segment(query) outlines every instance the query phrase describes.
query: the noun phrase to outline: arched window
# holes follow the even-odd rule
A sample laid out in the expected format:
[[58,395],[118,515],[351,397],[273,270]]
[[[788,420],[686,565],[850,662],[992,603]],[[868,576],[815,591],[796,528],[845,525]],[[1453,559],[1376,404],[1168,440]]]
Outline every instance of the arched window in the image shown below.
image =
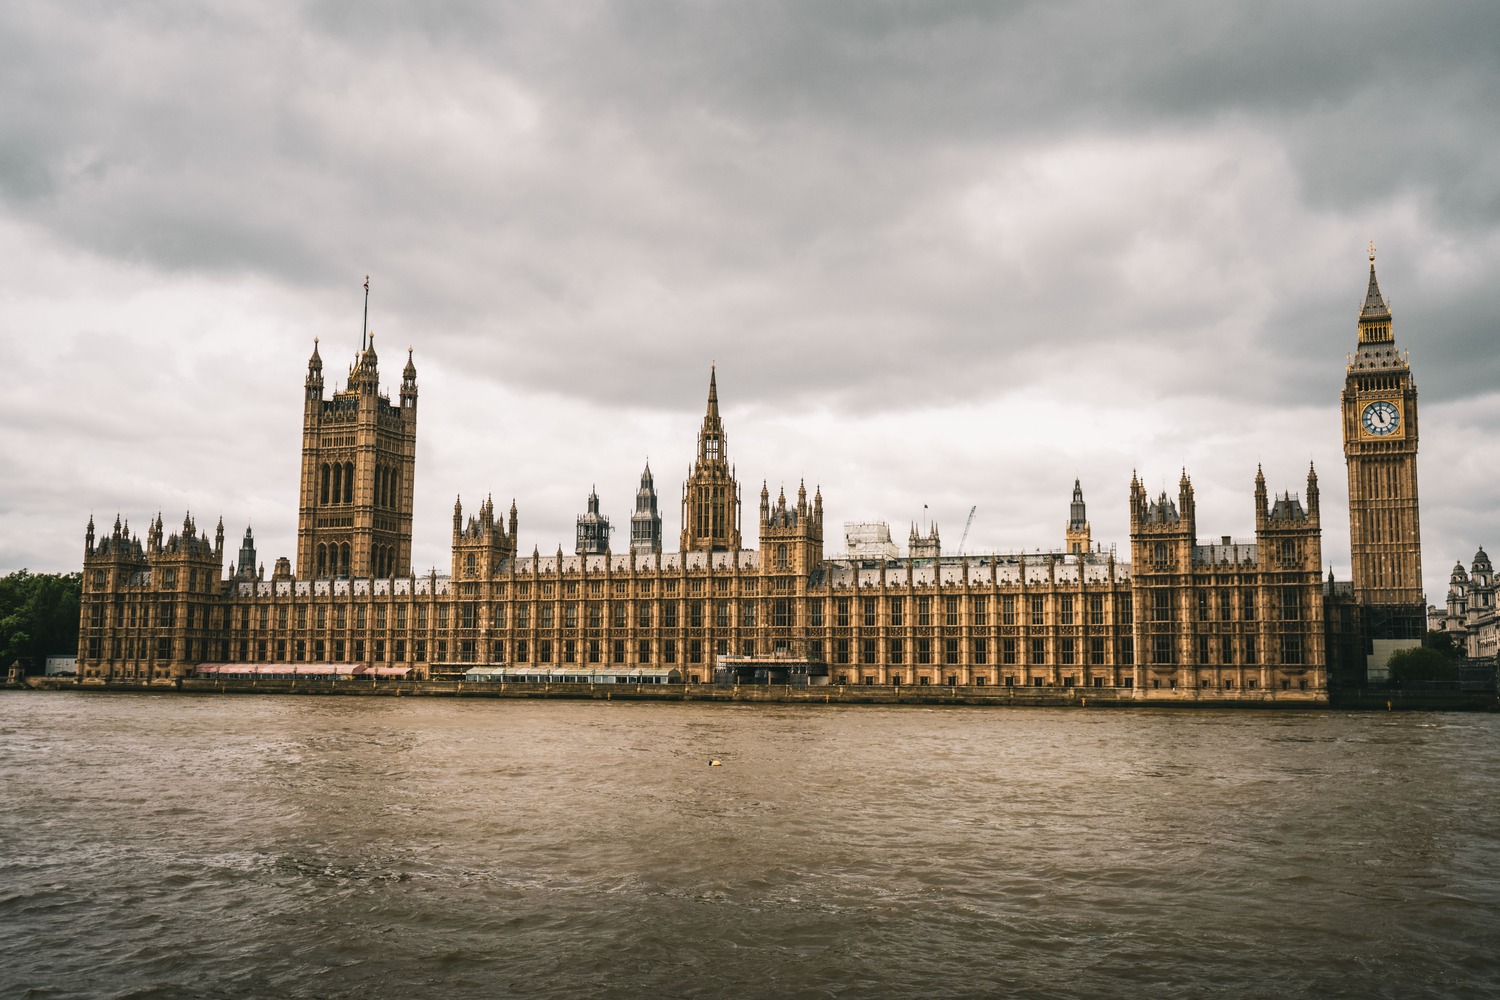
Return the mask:
[[788,565],[788,551],[786,543],[780,543],[777,548],[776,558],[777,568],[781,570],[787,569]]
[[344,466],[344,503],[354,503],[354,464],[348,461]]
[[339,575],[347,577],[349,575],[350,559],[350,547],[347,542],[340,545],[339,554]]
[[[326,576],[328,572],[328,553],[326,544],[319,544],[316,549],[316,576],[321,577]],[[327,481],[327,468],[325,464],[324,470],[325,476],[325,488]]]
[[321,467],[321,474],[320,503],[325,505],[329,503],[330,499],[330,469],[328,463],[324,463]]

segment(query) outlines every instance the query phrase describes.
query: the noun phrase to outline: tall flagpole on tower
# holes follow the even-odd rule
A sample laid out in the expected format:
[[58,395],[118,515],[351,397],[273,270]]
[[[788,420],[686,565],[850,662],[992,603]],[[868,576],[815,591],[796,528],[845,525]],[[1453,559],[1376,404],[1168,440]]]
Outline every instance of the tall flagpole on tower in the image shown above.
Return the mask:
[[366,348],[366,342],[368,326],[369,277],[367,274],[365,278],[364,288],[365,296],[361,343],[361,354]]

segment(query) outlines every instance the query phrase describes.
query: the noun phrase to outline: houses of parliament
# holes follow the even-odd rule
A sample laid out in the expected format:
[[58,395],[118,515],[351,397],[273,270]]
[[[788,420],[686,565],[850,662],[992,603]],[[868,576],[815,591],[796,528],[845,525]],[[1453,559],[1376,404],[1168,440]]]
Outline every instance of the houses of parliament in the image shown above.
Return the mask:
[[85,539],[78,669],[84,682],[167,683],[211,669],[268,673],[331,665],[421,679],[487,668],[519,679],[647,676],[683,684],[759,683],[1104,688],[1136,700],[1324,701],[1332,673],[1363,670],[1366,659],[1420,637],[1424,614],[1416,484],[1417,398],[1406,356],[1395,349],[1391,316],[1377,284],[1372,250],[1368,290],[1346,370],[1341,409],[1350,498],[1352,581],[1323,579],[1318,475],[1310,466],[1298,491],[1272,491],[1258,468],[1245,495],[1254,512],[1255,538],[1200,537],[1192,481],[1184,470],[1174,492],[1149,495],[1138,476],[1129,483],[1129,559],[1093,541],[1081,484],[1060,508],[1061,545],[1050,551],[945,554],[937,529],[911,532],[906,556],[885,537],[850,537],[847,553],[827,552],[821,490],[770,493],[763,483],[750,535],[712,371],[690,474],[682,487],[678,544],[666,552],[654,476],[643,470],[626,539],[617,544],[593,494],[579,519],[574,553],[525,551],[518,507],[453,505],[450,572],[416,575],[411,564],[418,386],[414,357],[408,351],[396,400],[381,393],[374,338],[363,343],[343,385],[328,393],[316,343],[305,373],[296,559],[278,558],[266,574],[247,529],[238,553],[226,553],[222,519],[210,535],[189,516],[170,529],[158,514],[140,540],[120,518],[100,532],[90,518]]

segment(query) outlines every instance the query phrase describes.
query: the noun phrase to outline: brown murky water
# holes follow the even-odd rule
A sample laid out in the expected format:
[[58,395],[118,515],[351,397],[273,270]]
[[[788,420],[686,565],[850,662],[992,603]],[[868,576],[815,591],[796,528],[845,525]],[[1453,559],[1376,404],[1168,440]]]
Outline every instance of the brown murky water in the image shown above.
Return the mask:
[[1500,989],[1500,717],[1465,715],[881,708],[5,693],[0,703],[0,997],[978,996],[1480,997]]

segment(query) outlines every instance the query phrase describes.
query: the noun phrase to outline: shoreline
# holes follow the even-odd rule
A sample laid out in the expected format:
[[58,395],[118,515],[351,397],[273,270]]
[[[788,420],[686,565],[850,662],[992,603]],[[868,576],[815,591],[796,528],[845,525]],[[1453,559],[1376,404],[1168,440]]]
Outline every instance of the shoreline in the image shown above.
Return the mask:
[[1412,692],[1363,690],[1287,697],[1193,697],[1194,692],[1152,697],[1137,689],[1001,687],[995,686],[764,685],[474,682],[434,680],[410,681],[213,680],[190,678],[165,683],[101,682],[32,677],[22,686],[27,690],[192,695],[292,695],[374,697],[421,697],[669,702],[703,702],[751,704],[969,706],[997,707],[1142,708],[1386,711],[1497,711],[1500,703],[1493,694],[1452,691]]

